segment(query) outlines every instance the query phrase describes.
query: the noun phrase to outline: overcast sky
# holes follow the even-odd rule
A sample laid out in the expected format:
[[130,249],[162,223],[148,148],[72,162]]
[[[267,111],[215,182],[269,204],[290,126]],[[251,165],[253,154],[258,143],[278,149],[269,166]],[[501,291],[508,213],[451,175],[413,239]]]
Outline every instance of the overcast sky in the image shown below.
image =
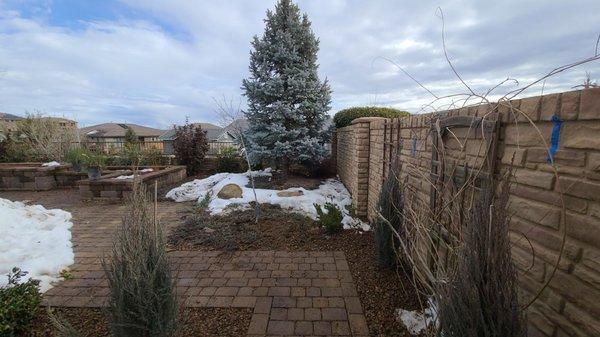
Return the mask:
[[[241,98],[241,81],[248,73],[248,57],[252,35],[263,34],[265,11],[274,7],[275,0],[149,0],[145,1],[125,0],[37,0],[0,1],[0,111],[19,115],[34,111],[76,119],[82,126],[105,122],[129,122],[165,128],[175,123],[182,123],[187,115],[193,121],[217,122],[213,97]],[[298,0],[301,10],[307,13],[320,40],[320,77],[329,79],[333,92],[331,113],[345,107],[360,105],[393,106],[417,113],[432,97],[384,58],[392,59],[438,95],[466,92],[449,69],[443,54],[440,19],[435,10],[440,5],[445,15],[447,51],[458,72],[478,92],[483,92],[508,77],[517,79],[522,85],[541,76],[557,66],[593,56],[600,27],[600,0],[551,1],[501,0],[496,1]],[[567,90],[583,81],[587,70],[594,79],[600,80],[600,61],[577,68],[546,81],[543,92]],[[524,95],[538,95],[543,88],[537,86]],[[516,88],[512,83],[501,88],[498,93]]]

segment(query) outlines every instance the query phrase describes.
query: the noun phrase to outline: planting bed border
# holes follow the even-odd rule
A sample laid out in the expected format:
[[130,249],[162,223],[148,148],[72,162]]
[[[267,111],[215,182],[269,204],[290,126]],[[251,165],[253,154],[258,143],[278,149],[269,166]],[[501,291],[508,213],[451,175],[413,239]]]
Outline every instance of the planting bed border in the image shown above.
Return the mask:
[[[80,194],[83,199],[120,200],[129,196],[133,189],[134,182],[141,182],[150,190],[156,181],[159,188],[168,185],[177,183],[185,179],[186,175],[186,166],[150,166],[146,167],[141,167],[138,169],[151,168],[155,171],[138,175],[132,179],[124,179],[118,180],[114,178],[123,175],[130,175],[134,173],[131,169],[115,171],[102,176],[96,180],[85,179],[77,182]],[[117,169],[122,167],[112,167]]]
[[71,165],[65,165],[46,167],[39,163],[30,163],[4,163],[0,164],[0,191],[45,191],[61,187],[73,179],[64,179],[62,178],[57,180],[56,175],[60,172],[71,169]]

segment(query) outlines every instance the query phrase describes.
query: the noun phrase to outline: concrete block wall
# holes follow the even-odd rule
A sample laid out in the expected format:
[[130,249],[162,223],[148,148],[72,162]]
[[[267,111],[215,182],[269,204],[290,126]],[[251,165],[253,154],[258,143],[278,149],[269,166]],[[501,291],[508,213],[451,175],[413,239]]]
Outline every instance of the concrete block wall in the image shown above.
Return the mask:
[[[543,288],[541,296],[528,310],[530,336],[600,336],[600,89],[588,89],[514,100],[502,103],[493,111],[492,106],[484,105],[440,112],[441,116],[488,116],[491,112],[500,112],[501,120],[496,166],[501,171],[512,161],[515,175],[510,197],[511,225],[511,238],[513,242],[513,258],[519,271],[519,281],[525,302]],[[389,173],[389,165],[394,162],[401,167],[401,177],[414,193],[413,197],[429,203],[432,144],[429,132],[433,115],[416,115],[394,120],[360,118],[348,127],[337,130],[337,146],[335,150],[338,174],[353,196],[357,213],[373,220],[376,215],[378,197],[384,177]],[[483,155],[481,134],[464,128],[452,130],[461,142],[455,142],[452,137],[444,137],[446,161],[478,167]],[[559,175],[548,162],[547,150],[554,125],[552,116],[558,116],[562,122],[557,150],[554,158]],[[561,250],[563,235],[566,235],[564,251],[556,272],[552,273]],[[551,279],[547,287],[542,286]]]
[[370,120],[357,121],[351,125],[337,130],[337,141],[332,143],[335,147],[335,160],[337,163],[337,171],[342,180],[353,197],[353,206],[358,216],[363,217],[367,217],[368,188],[369,172],[369,144],[370,124]]

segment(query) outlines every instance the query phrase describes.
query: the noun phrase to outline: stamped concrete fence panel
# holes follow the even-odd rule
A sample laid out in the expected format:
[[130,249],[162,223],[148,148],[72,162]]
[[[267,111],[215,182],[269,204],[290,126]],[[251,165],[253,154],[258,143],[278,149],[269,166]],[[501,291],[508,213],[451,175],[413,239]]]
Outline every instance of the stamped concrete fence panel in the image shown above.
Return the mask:
[[[432,167],[436,154],[431,124],[441,118],[455,116],[483,117],[487,120],[497,118],[497,141],[492,152],[487,152],[488,139],[475,129],[466,127],[455,127],[443,140],[445,161],[468,167],[489,167],[496,176],[512,165],[514,177],[510,192],[511,238],[513,245],[513,259],[519,271],[519,282],[525,303],[539,293],[537,300],[528,308],[529,336],[600,336],[600,89],[587,89],[508,101],[497,106],[484,105],[445,111],[434,114],[415,115],[398,119],[362,118],[355,120],[352,125],[337,130],[334,153],[340,178],[352,194],[357,214],[371,220],[377,217],[377,202],[383,181],[394,167],[400,172],[400,178],[411,192],[425,205],[429,205],[432,192]],[[555,165],[550,164],[550,154]]]

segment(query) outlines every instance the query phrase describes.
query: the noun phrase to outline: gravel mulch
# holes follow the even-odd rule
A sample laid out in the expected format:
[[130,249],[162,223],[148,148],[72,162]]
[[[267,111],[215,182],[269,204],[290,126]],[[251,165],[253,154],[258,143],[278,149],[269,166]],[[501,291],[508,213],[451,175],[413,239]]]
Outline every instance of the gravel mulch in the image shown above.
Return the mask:
[[[187,308],[183,314],[183,323],[177,336],[184,337],[231,337],[244,336],[249,326],[252,313],[251,309],[231,308]],[[54,308],[54,312],[56,316],[68,321],[76,330],[84,332],[83,336],[92,337],[101,337],[110,336],[107,314],[102,309],[84,308]],[[36,319],[32,324],[32,330],[18,337],[38,337],[55,336],[55,331],[45,309],[41,309]]]
[[179,250],[273,250],[296,251],[344,251],[352,273],[368,324],[371,336],[410,336],[403,326],[395,321],[394,312],[396,308],[413,310],[419,308],[419,302],[407,275],[401,271],[378,268],[376,261],[373,233],[356,230],[347,230],[335,235],[327,235],[317,225],[315,221],[301,215],[291,214],[273,205],[261,205],[262,217],[258,224],[254,222],[254,211],[235,211],[223,216],[210,216],[197,210],[178,226],[174,227],[169,238],[171,248]]

